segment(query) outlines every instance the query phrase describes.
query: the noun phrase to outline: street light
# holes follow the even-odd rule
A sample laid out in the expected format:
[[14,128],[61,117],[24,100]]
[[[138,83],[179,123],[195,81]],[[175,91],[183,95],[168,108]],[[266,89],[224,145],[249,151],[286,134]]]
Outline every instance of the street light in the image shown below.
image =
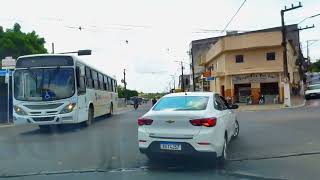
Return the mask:
[[[315,40],[309,40],[305,41],[307,42],[307,47],[306,45],[307,49],[307,58],[310,62],[309,53],[309,47],[316,42],[320,40],[317,39],[313,39]],[[310,42],[315,42],[311,44],[311,43],[309,45],[309,41]]]
[[91,55],[92,51],[92,50],[87,49],[85,50],[81,50],[69,52],[56,53],[59,54],[78,54],[78,56],[87,55]]
[[306,20],[312,18],[319,16],[320,16],[320,12],[319,14],[313,15],[305,18],[301,21],[297,24],[300,24]]
[[174,84],[174,91],[176,89],[175,86],[175,75],[169,75],[173,78]]

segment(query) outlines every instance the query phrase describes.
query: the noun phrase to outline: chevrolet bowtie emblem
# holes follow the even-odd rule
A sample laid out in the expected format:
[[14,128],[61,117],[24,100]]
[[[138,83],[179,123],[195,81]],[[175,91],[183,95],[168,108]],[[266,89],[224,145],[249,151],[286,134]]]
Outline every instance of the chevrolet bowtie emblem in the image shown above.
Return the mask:
[[167,120],[166,122],[171,124],[172,123],[176,122],[172,120]]

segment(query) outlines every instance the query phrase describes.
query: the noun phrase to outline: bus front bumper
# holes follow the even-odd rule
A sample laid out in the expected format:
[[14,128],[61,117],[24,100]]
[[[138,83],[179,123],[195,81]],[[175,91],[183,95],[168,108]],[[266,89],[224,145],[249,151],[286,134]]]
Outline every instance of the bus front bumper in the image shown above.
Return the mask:
[[75,113],[73,112],[65,114],[46,115],[42,116],[25,116],[17,115],[15,112],[13,115],[13,120],[14,124],[35,124],[40,125],[59,124],[64,124],[77,123],[77,118]]

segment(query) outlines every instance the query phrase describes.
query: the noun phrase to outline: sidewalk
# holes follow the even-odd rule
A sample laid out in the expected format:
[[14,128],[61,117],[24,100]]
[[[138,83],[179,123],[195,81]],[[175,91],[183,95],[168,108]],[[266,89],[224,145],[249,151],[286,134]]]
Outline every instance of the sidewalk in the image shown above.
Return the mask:
[[124,112],[129,111],[133,109],[133,106],[131,105],[126,105],[128,106],[119,107],[116,109],[115,114],[119,114]]
[[246,111],[257,111],[270,110],[286,108],[294,108],[301,107],[305,105],[305,101],[304,97],[300,96],[292,96],[291,99],[291,107],[286,107],[282,104],[273,104],[255,105],[247,105],[243,103],[244,104],[239,104],[239,108],[236,110],[237,112]]
[[0,123],[0,128],[5,127],[15,126],[12,124],[14,123]]

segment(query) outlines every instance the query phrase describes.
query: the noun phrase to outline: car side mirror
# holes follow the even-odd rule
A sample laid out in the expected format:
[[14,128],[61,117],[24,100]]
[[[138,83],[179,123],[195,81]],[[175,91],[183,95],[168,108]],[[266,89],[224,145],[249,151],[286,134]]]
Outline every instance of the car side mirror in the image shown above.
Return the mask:
[[229,105],[229,109],[238,109],[240,107],[236,104],[231,104],[233,105]]

